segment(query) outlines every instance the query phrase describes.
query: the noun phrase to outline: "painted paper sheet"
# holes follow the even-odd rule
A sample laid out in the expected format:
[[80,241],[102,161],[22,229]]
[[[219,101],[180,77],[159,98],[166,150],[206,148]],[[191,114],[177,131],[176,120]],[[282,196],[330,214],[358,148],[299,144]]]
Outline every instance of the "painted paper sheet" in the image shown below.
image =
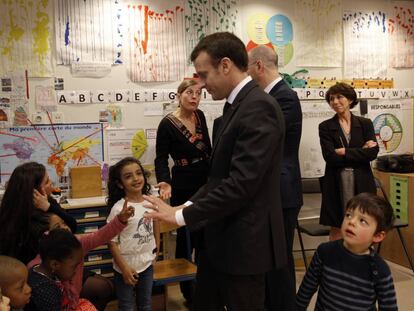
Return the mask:
[[338,0],[295,0],[296,30],[297,34],[296,63],[297,66],[316,67],[342,67],[342,23],[341,19],[342,13],[342,1]]
[[334,115],[334,112],[324,100],[318,100],[314,101],[301,101],[301,104],[303,116],[303,127],[302,136],[299,151],[299,158],[302,178],[310,178],[319,177],[324,174],[325,166],[325,162],[323,158],[321,148],[319,142],[319,138],[318,127],[321,122],[330,118]]
[[386,78],[388,63],[388,41],[387,18],[385,12],[379,11],[364,12],[360,11],[351,12],[344,12],[343,18],[344,38],[344,74],[345,78]]
[[382,99],[378,100],[368,100],[368,117],[372,120],[376,137],[380,148],[379,155],[409,153],[413,152],[413,99]]
[[0,75],[3,75],[10,71],[21,70],[27,69],[30,77],[49,77],[53,75],[54,69],[51,57],[51,48],[50,37],[52,32],[51,27],[52,5],[52,1],[48,0],[35,0],[31,1],[0,1],[0,9],[2,16],[0,19]]
[[159,4],[156,8],[153,4],[145,4],[138,2],[130,2],[125,9],[127,18],[127,41],[126,45],[128,62],[128,75],[133,82],[151,82],[174,81],[180,80],[184,77],[186,66],[185,36],[184,21],[184,7],[179,4],[169,4],[161,9]]
[[394,1],[393,5],[392,14],[389,19],[388,23],[390,42],[390,66],[396,68],[410,68],[414,67],[414,4],[407,1]]
[[122,34],[122,9],[119,0],[55,0],[55,18],[57,61],[58,64],[68,65],[74,62],[107,62],[115,64],[122,64],[122,56],[121,52],[123,43]]
[[240,21],[239,6],[239,0],[206,0],[202,1],[198,0],[187,0],[185,10],[185,29],[187,37],[186,46],[188,55],[189,55],[197,43],[204,37],[209,34],[222,31],[228,31],[237,34],[237,30],[240,29],[237,21]]

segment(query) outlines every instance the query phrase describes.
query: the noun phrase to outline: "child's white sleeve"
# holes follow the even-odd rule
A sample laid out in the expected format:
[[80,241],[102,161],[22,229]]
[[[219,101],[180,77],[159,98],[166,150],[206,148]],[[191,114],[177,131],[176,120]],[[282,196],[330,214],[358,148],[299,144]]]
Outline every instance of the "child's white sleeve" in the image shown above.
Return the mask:
[[[114,205],[111,209],[110,213],[107,218],[107,223],[108,223],[114,219],[120,212],[122,209],[124,201],[124,199],[122,199],[115,203]],[[117,235],[111,239],[111,242],[115,242],[115,243],[119,242],[119,234]]]
[[107,224],[108,223],[119,214],[122,209],[124,201],[124,199],[122,199],[115,203],[114,205],[111,209],[111,210],[108,216],[106,222],[107,220]]

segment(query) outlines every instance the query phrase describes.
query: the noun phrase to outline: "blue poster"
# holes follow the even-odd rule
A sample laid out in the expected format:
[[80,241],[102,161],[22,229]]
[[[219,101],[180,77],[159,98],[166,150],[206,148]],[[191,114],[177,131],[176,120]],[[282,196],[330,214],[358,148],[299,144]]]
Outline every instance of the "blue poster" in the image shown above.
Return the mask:
[[271,17],[268,22],[266,28],[267,36],[273,45],[280,46],[288,45],[287,44],[292,41],[293,37],[293,31],[292,24],[288,17],[282,14],[278,14]]

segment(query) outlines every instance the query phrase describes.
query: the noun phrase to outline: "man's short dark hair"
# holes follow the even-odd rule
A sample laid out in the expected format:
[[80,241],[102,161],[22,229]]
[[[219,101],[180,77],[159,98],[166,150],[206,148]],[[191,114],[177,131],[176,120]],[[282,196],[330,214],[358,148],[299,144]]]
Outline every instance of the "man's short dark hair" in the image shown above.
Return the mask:
[[191,60],[193,63],[200,53],[204,51],[211,57],[213,66],[217,67],[221,59],[225,57],[229,58],[240,70],[244,72],[247,71],[248,63],[248,57],[246,49],[244,44],[238,37],[233,34],[229,32],[218,32],[207,36],[200,40],[199,42],[193,50],[191,54]]
[[375,194],[371,193],[360,193],[347,202],[346,210],[350,210],[352,211],[358,208],[362,213],[365,213],[376,219],[377,223],[377,228],[375,233],[382,231],[386,232],[392,228],[394,220],[393,209],[389,202],[383,198]]
[[348,84],[341,82],[340,82],[330,87],[326,93],[325,98],[328,103],[330,103],[330,96],[333,95],[342,95],[351,101],[350,107],[351,109],[355,107],[358,104],[357,95],[353,87]]

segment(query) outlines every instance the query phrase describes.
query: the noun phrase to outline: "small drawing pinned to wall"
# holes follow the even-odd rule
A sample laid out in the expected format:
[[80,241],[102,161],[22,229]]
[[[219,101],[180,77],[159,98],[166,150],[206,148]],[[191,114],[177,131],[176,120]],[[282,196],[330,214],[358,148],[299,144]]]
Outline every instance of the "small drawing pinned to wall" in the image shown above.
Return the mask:
[[54,82],[54,86],[55,90],[64,90],[64,80],[63,78],[59,78],[55,77]]
[[9,126],[10,124],[10,108],[4,106],[0,106],[0,128],[4,128]]

